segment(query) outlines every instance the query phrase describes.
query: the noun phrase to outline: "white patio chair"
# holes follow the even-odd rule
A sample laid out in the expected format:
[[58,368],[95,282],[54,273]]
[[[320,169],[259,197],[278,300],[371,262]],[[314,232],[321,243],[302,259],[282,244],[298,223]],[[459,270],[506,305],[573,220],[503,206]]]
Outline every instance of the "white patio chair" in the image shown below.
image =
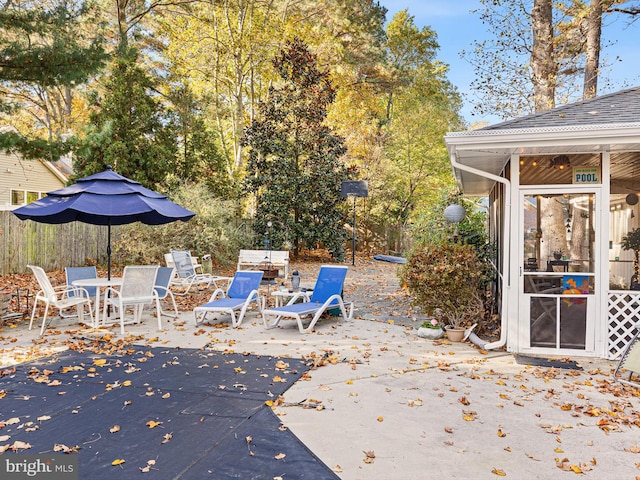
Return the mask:
[[75,307],[80,322],[84,323],[84,306],[88,307],[88,314],[93,325],[92,306],[91,299],[86,289],[69,285],[65,285],[53,287],[44,270],[40,267],[31,265],[27,265],[34,273],[41,290],[36,294],[29,327],[31,331],[38,305],[38,303],[44,303],[45,307],[40,335],[43,335],[47,324],[47,318],[50,306],[62,312],[70,308]]
[[123,273],[122,284],[119,288],[108,287],[105,293],[105,298],[103,304],[103,315],[106,319],[108,307],[114,307],[119,316],[121,329],[121,334],[124,335],[125,315],[128,306],[133,310],[133,320],[129,323],[139,323],[145,306],[152,305],[155,301],[156,305],[158,324],[158,330],[162,330],[161,315],[161,309],[158,294],[155,289],[155,282],[159,266],[126,266]]
[[164,311],[160,305],[160,314],[174,318],[178,317],[178,312],[174,295],[170,288],[171,281],[175,273],[175,269],[172,267],[159,267],[157,273],[155,284],[155,290],[158,296],[158,300],[164,300],[169,298],[175,312],[174,314]]
[[[93,279],[97,278],[97,270],[95,266],[90,266],[86,267],[65,267],[66,285],[73,285],[73,282],[77,280],[88,279]],[[92,299],[96,298],[97,287],[93,286],[87,286],[82,288],[84,288]],[[70,296],[74,296],[74,291],[72,290],[67,294]],[[93,315],[96,316],[100,313],[96,310]],[[98,302],[94,302],[97,309]]]
[[183,295],[187,294],[193,285],[205,285],[209,288],[212,284],[219,289],[217,282],[225,281],[229,282],[231,279],[227,277],[214,276],[210,274],[202,274],[196,273],[193,260],[189,251],[183,250],[172,250],[171,252],[176,273],[170,284],[180,287],[184,287],[184,291],[174,293],[177,295]]

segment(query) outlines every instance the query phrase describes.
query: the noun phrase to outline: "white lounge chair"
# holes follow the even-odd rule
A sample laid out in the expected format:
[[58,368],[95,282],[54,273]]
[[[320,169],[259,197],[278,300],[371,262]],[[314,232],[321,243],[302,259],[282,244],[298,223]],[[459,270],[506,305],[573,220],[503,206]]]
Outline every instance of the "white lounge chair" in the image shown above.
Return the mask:
[[218,289],[217,282],[226,281],[230,281],[229,277],[214,276],[209,274],[196,273],[193,260],[189,251],[183,250],[172,250],[171,252],[176,273],[172,280],[171,284],[178,287],[184,287],[184,291],[175,292],[176,295],[183,295],[187,294],[193,285],[206,285],[207,288],[212,284]]
[[[206,320],[207,314],[217,312],[230,314],[232,327],[236,327],[240,325],[250,305],[255,302],[257,304],[259,311],[263,311],[265,303],[264,297],[259,294],[258,291],[263,275],[263,271],[237,271],[232,280],[226,293],[220,288],[216,289],[208,302],[194,309],[194,313],[196,326]],[[235,312],[239,312],[237,319]]]
[[[311,331],[320,317],[328,310],[339,309],[344,320],[351,320],[353,316],[353,302],[345,303],[342,298],[343,287],[348,267],[340,266],[323,265],[320,270],[311,298],[307,300],[307,292],[301,292],[291,298],[287,305],[265,310],[262,313],[265,328],[270,329],[276,327],[282,319],[296,320],[300,333],[307,333]],[[302,319],[309,316],[313,317],[308,326],[304,327]],[[275,317],[274,321],[269,324],[269,317]],[[302,298],[303,302],[298,303]]]

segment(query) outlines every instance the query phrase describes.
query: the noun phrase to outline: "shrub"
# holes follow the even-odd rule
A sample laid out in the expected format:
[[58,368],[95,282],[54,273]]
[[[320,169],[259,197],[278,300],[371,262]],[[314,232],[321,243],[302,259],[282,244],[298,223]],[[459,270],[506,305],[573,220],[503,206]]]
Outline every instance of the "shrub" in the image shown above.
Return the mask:
[[486,283],[485,265],[479,258],[474,246],[448,242],[421,245],[410,257],[401,274],[414,299],[415,304],[424,309],[427,314],[434,315],[438,309],[445,322],[453,326],[463,326],[475,319],[480,319],[484,313],[483,293]]
[[185,223],[180,221],[157,226],[138,223],[122,226],[113,231],[118,235],[114,242],[114,253],[122,263],[133,264],[148,264],[155,263],[164,264],[164,254],[173,249],[191,250],[194,256],[211,255],[214,264],[227,266],[235,263],[240,246],[245,243],[243,230],[235,226],[239,217],[239,208],[235,202],[212,198],[204,184],[193,184],[176,188],[170,199],[196,213],[195,217]]

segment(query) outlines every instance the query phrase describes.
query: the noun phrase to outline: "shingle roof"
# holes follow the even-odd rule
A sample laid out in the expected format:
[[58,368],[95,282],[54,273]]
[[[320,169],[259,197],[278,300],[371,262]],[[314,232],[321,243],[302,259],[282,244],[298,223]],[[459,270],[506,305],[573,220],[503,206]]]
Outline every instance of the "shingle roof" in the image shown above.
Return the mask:
[[525,128],[534,128],[613,124],[640,123],[640,87],[635,87],[625,90],[570,104],[485,127],[478,130],[507,130]]

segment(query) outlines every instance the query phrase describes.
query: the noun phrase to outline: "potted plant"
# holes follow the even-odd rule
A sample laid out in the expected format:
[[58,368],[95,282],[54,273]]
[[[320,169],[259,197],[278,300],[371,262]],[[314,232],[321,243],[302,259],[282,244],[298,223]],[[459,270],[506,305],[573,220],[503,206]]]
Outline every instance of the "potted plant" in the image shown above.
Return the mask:
[[640,289],[637,286],[640,280],[639,274],[640,266],[640,228],[636,228],[623,237],[621,246],[623,250],[633,250],[634,254],[634,273],[631,279],[631,289],[633,290]]
[[484,314],[483,293],[486,280],[486,271],[473,246],[444,242],[439,244],[433,243],[418,249],[411,255],[403,271],[403,276],[416,304],[420,305],[428,315],[432,315],[439,309],[439,316],[446,325],[445,330],[448,339],[456,341],[458,334],[463,340],[466,326],[476,323]]
[[434,340],[444,337],[444,330],[439,322],[436,318],[432,318],[429,320],[427,320],[419,327],[417,335],[422,338]]

